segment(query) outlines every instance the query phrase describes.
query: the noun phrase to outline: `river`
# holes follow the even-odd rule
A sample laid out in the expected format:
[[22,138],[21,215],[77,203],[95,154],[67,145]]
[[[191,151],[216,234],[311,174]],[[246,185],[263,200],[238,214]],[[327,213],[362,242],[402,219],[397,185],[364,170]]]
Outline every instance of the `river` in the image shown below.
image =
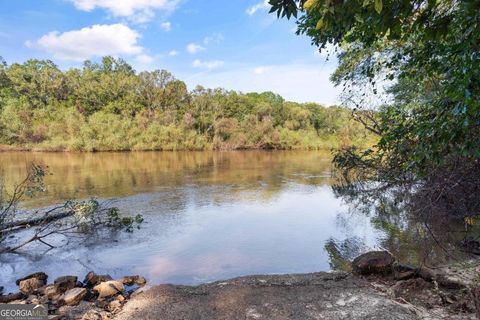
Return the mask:
[[52,250],[42,245],[29,246],[20,254],[5,254],[0,257],[0,284],[12,289],[14,279],[36,271],[45,271],[52,278],[67,274],[82,276],[91,270],[114,277],[132,274],[143,275],[152,283],[196,284],[243,275],[258,274],[299,273],[331,270],[335,263],[332,258],[331,244],[354,240],[356,251],[377,248],[385,233],[376,229],[368,216],[355,214],[350,205],[335,195],[331,187],[333,183],[330,152],[314,151],[239,151],[235,152],[153,152],[111,153],[35,153],[10,152],[0,153],[0,164],[6,184],[11,185],[23,177],[30,162],[49,167],[45,181],[47,192],[22,203],[23,208],[39,208],[72,199],[84,199],[95,197],[101,200],[109,200],[125,214],[142,214],[146,220],[141,229],[131,233],[121,233],[107,240],[70,244]]

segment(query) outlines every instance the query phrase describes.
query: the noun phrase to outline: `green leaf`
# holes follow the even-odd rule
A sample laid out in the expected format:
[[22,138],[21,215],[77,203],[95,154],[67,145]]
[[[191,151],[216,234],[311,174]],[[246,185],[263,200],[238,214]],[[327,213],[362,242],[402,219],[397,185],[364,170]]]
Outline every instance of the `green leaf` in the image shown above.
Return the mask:
[[383,8],[383,4],[382,0],[375,0],[374,7],[375,7],[375,11],[379,14],[381,13]]

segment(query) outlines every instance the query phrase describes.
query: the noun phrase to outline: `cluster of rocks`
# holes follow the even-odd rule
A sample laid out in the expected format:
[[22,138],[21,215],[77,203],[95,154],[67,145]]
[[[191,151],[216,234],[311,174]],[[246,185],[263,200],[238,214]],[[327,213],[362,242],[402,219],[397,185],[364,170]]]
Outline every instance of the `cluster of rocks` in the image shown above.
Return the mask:
[[139,276],[125,276],[119,279],[114,279],[109,275],[98,275],[92,271],[87,274],[83,282],[79,281],[77,276],[62,276],[55,279],[53,283],[47,284],[48,276],[45,272],[38,272],[16,280],[20,292],[3,295],[3,286],[0,290],[0,303],[25,304],[43,304],[47,305],[51,319],[70,319],[97,320],[111,319],[113,315],[119,312],[130,297],[134,295],[138,290],[146,285],[146,278]]
[[432,269],[423,266],[419,267],[401,264],[387,251],[372,251],[355,258],[352,263],[352,272],[358,275],[364,276],[372,282],[379,290],[383,291],[399,302],[423,307],[427,309],[447,308],[453,313],[475,313],[476,308],[480,318],[480,309],[474,306],[480,303],[474,295],[476,286],[474,276],[479,273],[475,270],[466,270],[465,266],[458,268],[449,267]]

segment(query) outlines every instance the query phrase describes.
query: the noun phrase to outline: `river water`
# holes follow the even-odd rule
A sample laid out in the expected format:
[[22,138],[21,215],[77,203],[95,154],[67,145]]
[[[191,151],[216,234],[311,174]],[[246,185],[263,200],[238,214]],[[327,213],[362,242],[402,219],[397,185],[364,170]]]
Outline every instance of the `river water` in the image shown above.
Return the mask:
[[102,200],[108,199],[125,214],[142,214],[146,220],[141,229],[131,233],[120,233],[107,239],[66,245],[52,250],[40,244],[27,247],[19,254],[5,254],[0,256],[0,283],[13,291],[15,279],[35,271],[46,271],[52,280],[58,275],[73,274],[81,278],[90,270],[110,274],[114,277],[133,274],[143,275],[152,283],[196,284],[244,275],[327,271],[336,266],[334,243],[351,243],[357,252],[378,247],[385,232],[376,229],[368,216],[355,214],[348,203],[336,197],[332,189],[331,156],[328,152],[239,151],[231,152],[69,153],[28,153],[12,152],[0,153],[0,166],[7,186],[20,181],[30,163],[48,166],[48,174],[45,179],[47,192],[22,203],[23,208],[39,208],[72,199],[84,199],[95,197]]

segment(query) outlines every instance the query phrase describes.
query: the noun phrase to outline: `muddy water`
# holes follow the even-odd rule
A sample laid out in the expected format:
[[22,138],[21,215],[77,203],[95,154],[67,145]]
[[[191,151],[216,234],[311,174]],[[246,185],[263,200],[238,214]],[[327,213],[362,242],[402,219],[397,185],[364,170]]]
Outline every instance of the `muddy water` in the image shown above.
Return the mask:
[[128,274],[142,274],[152,283],[197,284],[241,275],[309,272],[330,270],[335,264],[335,249],[331,247],[332,240],[341,243],[348,238],[361,243],[356,249],[375,248],[383,236],[382,232],[375,229],[367,216],[351,214],[348,204],[335,197],[331,187],[331,155],[327,152],[247,152],[94,153],[84,154],[46,153],[0,153],[0,164],[7,186],[20,180],[30,162],[48,166],[48,174],[45,180],[48,192],[23,203],[24,208],[42,207],[70,199],[83,199],[91,197],[110,199],[126,214],[142,214],[146,221],[142,229],[131,234],[117,234],[109,239],[70,244],[52,250],[40,245],[29,246],[20,254],[0,255],[0,284],[11,288],[14,279],[34,271],[44,270],[53,278],[58,275],[71,274],[82,275],[91,270],[116,276]]

